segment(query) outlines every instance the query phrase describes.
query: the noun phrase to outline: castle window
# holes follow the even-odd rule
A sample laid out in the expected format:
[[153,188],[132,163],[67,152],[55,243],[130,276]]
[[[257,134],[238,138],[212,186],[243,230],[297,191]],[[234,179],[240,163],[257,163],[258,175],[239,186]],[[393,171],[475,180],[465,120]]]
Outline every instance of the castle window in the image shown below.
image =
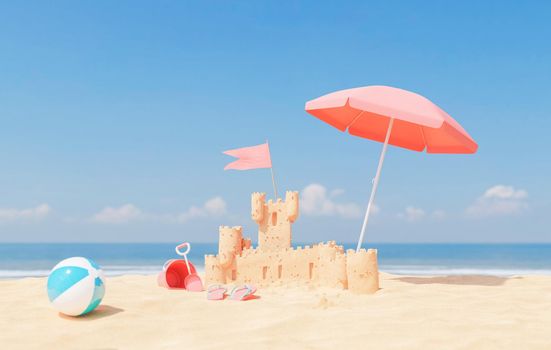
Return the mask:
[[277,223],[277,212],[274,211],[272,214],[271,218],[272,224],[272,226],[275,226]]
[[311,280],[313,277],[313,269],[314,265],[313,263],[309,263],[309,279]]
[[265,265],[262,269],[262,278],[265,279],[266,279],[267,275],[267,271],[268,267],[266,266]]
[[282,277],[282,265],[278,265],[278,279],[281,279]]

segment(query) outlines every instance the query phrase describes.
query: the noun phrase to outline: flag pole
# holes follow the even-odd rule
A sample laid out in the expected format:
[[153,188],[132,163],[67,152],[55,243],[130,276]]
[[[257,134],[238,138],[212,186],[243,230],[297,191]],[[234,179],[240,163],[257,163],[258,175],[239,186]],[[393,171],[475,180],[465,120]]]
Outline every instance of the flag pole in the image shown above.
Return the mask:
[[272,182],[274,190],[275,196],[275,200],[277,200],[278,196],[277,189],[275,181],[273,166],[273,164],[271,160],[271,154],[269,150],[269,144],[268,139],[266,139],[266,143],[268,147],[269,155],[270,153],[270,160],[271,166],[270,168],[271,172]]

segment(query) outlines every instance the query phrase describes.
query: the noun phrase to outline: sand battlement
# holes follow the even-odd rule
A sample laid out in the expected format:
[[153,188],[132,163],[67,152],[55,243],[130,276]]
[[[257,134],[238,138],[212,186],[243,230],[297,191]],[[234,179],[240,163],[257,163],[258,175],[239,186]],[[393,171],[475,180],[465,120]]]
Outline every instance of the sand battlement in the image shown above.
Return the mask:
[[377,260],[377,251],[373,249],[359,251],[345,250],[333,240],[312,245],[292,247],[291,242],[292,235],[291,230],[292,223],[297,219],[299,212],[298,191],[286,191],[285,201],[280,198],[266,202],[266,193],[254,192],[251,197],[251,217],[258,225],[258,247],[252,247],[250,238],[243,238],[242,226],[219,226],[219,255],[205,255],[206,284],[222,283],[251,283],[261,287],[275,283],[296,282],[347,289],[361,293],[375,293],[379,288],[379,280]]

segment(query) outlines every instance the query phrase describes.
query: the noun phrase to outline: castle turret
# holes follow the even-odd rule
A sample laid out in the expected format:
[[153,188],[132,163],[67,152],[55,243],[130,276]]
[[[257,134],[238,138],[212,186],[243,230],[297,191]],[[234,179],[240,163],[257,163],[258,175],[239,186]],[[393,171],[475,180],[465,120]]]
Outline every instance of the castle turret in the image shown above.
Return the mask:
[[286,194],[286,199],[285,201],[287,209],[287,214],[288,220],[293,224],[298,217],[299,213],[299,207],[298,192],[294,191],[287,191]]
[[222,284],[226,283],[225,271],[221,267],[217,256],[213,255],[205,255],[205,285],[218,284]]
[[291,247],[291,238],[292,240],[291,228],[292,224],[298,216],[299,211],[298,192],[287,191],[286,196],[286,202],[279,199],[275,203],[271,200],[266,203],[264,193],[253,193],[251,203],[252,204],[251,213],[252,218],[259,226],[258,235],[258,247],[262,250],[277,250]]
[[235,280],[236,276],[235,267],[235,260],[236,256],[240,255],[242,251],[243,240],[242,233],[242,226],[236,226],[232,227],[224,226],[219,226],[219,250],[218,259],[221,267],[226,273],[226,280]]
[[251,197],[251,216],[253,221],[257,222],[258,225],[259,223],[263,221],[264,217],[265,205],[265,200],[266,194],[264,193],[254,192]]
[[335,241],[329,241],[329,242],[317,245],[319,257],[318,260],[318,281],[321,286],[336,287],[346,289],[347,285],[346,260],[346,256],[342,247],[337,245]]
[[230,266],[233,262],[236,255],[240,254],[242,250],[242,244],[243,240],[242,235],[242,227],[240,226],[231,227],[225,226],[219,226],[219,261],[222,267],[226,268]]
[[377,249],[372,249],[366,250],[361,248],[359,252],[357,252],[351,249],[347,251],[347,262],[346,266],[348,281],[348,289],[355,293],[370,294],[375,293],[379,288],[379,278],[377,258]]

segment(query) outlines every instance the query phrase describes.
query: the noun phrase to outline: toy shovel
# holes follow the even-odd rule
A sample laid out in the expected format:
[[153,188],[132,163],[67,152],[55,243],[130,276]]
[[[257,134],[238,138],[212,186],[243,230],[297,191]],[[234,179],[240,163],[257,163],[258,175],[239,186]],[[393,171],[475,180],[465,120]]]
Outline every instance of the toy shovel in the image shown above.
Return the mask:
[[[179,245],[175,248],[176,253],[184,258],[188,273],[184,280],[184,288],[189,291],[199,292],[203,291],[203,287],[202,282],[200,278],[196,273],[191,270],[187,257],[187,255],[191,248],[190,243],[186,242]],[[185,247],[188,248],[184,251],[180,250]]]

